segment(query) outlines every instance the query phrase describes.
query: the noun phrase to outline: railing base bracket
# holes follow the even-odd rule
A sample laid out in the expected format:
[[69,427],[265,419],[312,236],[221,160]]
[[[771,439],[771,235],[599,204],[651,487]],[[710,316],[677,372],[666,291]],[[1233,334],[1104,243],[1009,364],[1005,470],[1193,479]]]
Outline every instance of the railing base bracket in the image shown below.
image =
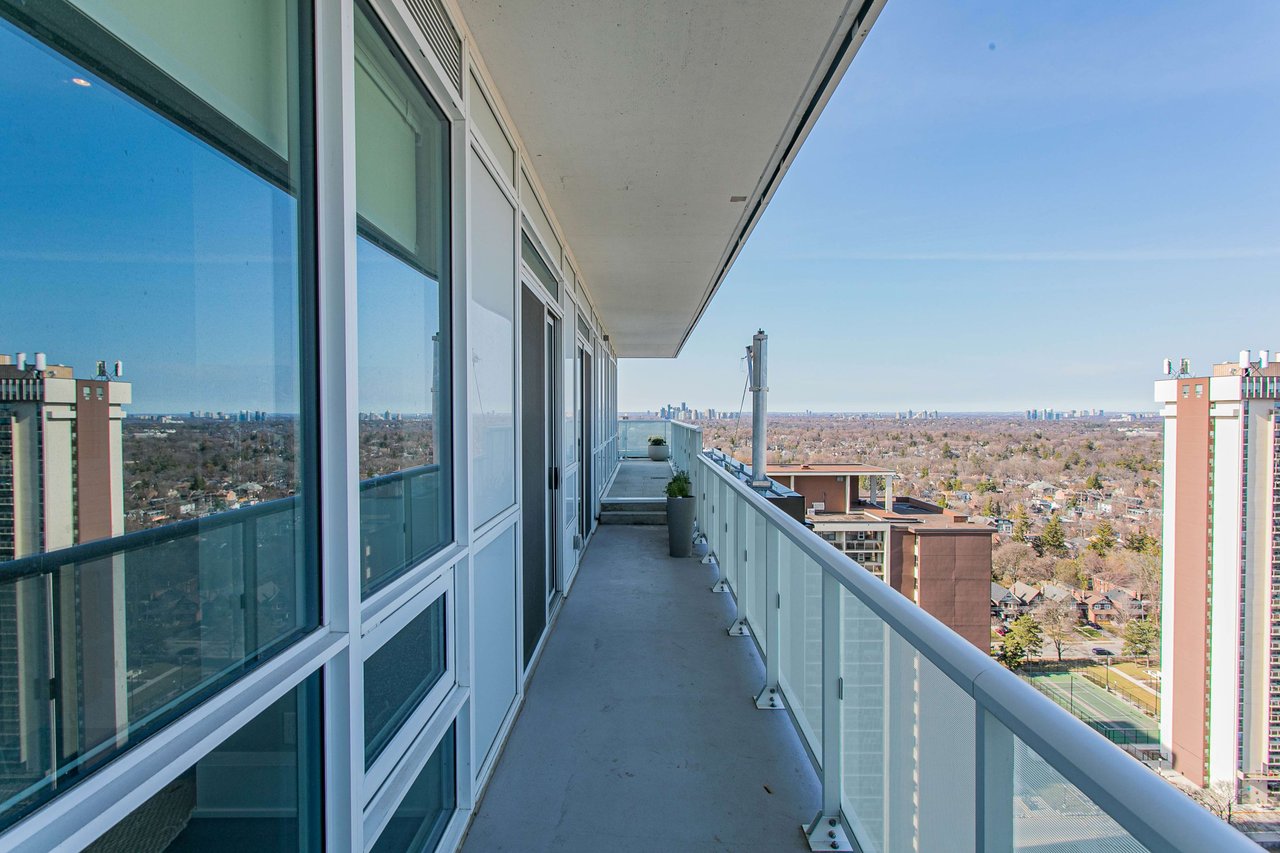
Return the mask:
[[776,686],[765,687],[755,699],[756,707],[763,710],[785,710],[785,705],[781,690]]
[[751,637],[751,632],[746,619],[739,619],[730,627],[727,632],[729,636],[740,636]]
[[711,592],[716,593],[727,593],[731,590],[726,579],[720,578],[710,589]]
[[838,815],[825,815],[820,812],[808,826],[802,826],[802,830],[807,837],[810,851],[846,851],[853,853],[856,849],[850,841],[842,821]]

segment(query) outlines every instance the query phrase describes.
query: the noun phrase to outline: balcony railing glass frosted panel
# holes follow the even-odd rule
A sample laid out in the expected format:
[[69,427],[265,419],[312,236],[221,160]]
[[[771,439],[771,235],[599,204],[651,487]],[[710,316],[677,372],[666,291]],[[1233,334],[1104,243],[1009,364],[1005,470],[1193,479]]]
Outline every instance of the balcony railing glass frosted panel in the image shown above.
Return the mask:
[[356,73],[357,295],[359,350],[359,446],[362,586],[366,596],[445,545],[452,538],[449,408],[449,166],[447,122],[401,57],[371,11],[361,6],[356,15]]
[[0,110],[10,120],[0,138],[0,247],[7,298],[0,319],[0,526],[0,826],[6,825],[167,723],[317,624],[314,463],[312,334],[314,309],[310,6],[288,0],[261,0],[251,14],[226,15],[217,4],[0,2]]
[[646,420],[618,420],[618,437],[620,453],[623,458],[638,458],[647,457],[649,441],[650,436],[661,436],[670,444],[672,424],[668,421],[656,419]]
[[836,820],[864,853],[881,853],[909,849],[932,850],[1179,851],[1255,849],[1245,838],[1068,714],[749,487],[742,469],[703,453],[692,467],[699,525],[712,547],[720,582],[733,593],[736,616],[730,634],[751,633],[764,657],[765,681],[757,703],[766,708],[786,706],[815,762],[824,793],[814,810],[824,816],[812,842],[826,847],[840,834],[829,821]]

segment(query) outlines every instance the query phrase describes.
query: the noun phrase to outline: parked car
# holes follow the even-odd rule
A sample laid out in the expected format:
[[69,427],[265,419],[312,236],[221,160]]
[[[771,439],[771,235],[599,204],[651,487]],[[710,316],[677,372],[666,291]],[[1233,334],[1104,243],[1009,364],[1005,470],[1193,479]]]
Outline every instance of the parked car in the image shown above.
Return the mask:
[[1109,649],[1101,647],[1094,647],[1092,650],[1093,654],[1099,656],[1114,656],[1115,652]]
[[1089,621],[1085,624],[1090,628],[1097,630],[1101,630],[1101,625],[1094,621]]
[[1007,626],[1002,625],[996,629],[996,633],[1000,636],[1004,636],[1008,634],[1010,630]]

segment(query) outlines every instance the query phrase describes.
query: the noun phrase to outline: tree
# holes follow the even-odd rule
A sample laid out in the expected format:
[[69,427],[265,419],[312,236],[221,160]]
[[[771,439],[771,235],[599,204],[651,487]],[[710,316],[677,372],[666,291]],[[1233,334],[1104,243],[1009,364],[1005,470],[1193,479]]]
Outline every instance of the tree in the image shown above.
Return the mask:
[[1159,546],[1152,537],[1144,531],[1139,530],[1127,537],[1125,546],[1128,550],[1140,553],[1146,552]]
[[1009,632],[1003,639],[1003,644],[998,656],[999,661],[1008,668],[1014,669],[1023,665],[1033,656],[1038,657],[1043,644],[1043,636],[1041,627],[1034,617],[1029,614],[1024,614],[1013,621]]
[[1058,661],[1062,660],[1063,647],[1074,637],[1074,628],[1078,621],[1078,610],[1074,599],[1067,598],[1059,600],[1046,599],[1037,609],[1036,616],[1042,628],[1043,634],[1055,647]]
[[1009,584],[1019,581],[1028,582],[1041,579],[1043,573],[1040,560],[1031,545],[1015,542],[1003,544],[994,549],[992,553],[992,570],[994,579]]
[[1089,548],[1100,555],[1104,555],[1116,546],[1116,538],[1114,530],[1111,524],[1108,520],[1104,520],[1099,523],[1089,544]]
[[1012,512],[1011,516],[1014,521],[1012,536],[1014,542],[1021,543],[1027,542],[1030,529],[1030,525],[1026,511],[1022,504],[1016,504]]
[[1044,552],[1061,556],[1065,556],[1067,552],[1065,531],[1059,517],[1054,514],[1046,525],[1039,538],[1039,542]]
[[1204,788],[1198,790],[1190,796],[1214,815],[1231,824],[1236,797],[1232,784],[1226,781],[1219,780]]
[[1136,618],[1131,620],[1126,624],[1123,634],[1123,651],[1126,655],[1143,657],[1149,667],[1151,656],[1158,647],[1160,642],[1160,629],[1158,623],[1146,618]]
[[1093,472],[1086,480],[1083,487],[1088,490],[1093,490],[1097,491],[1102,489],[1102,482],[1097,472]]

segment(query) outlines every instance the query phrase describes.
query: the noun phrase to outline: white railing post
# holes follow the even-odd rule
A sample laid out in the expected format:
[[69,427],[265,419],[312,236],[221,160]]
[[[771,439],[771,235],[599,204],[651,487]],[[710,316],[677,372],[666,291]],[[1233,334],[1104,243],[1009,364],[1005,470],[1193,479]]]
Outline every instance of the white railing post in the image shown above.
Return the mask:
[[985,709],[981,703],[975,702],[975,743],[976,801],[975,805],[976,827],[975,849],[981,853],[1013,853],[1014,745],[1012,733]]
[[735,620],[728,630],[730,636],[751,636],[747,618],[747,597],[750,586],[750,571],[748,562],[756,556],[750,553],[748,530],[748,515],[750,511],[744,498],[734,495],[733,499],[732,528],[732,537],[729,547],[733,562],[734,572],[732,581],[735,605]]
[[790,555],[790,549],[786,547],[775,526],[762,519],[763,532],[757,535],[757,549],[765,560],[764,641],[765,682],[756,699],[757,707],[761,709],[784,709],[783,697],[779,684],[779,671],[781,651],[780,632],[781,586],[780,580],[782,564]]
[[842,706],[843,702],[842,653],[842,585],[832,573],[824,571],[822,587],[822,679],[821,772],[822,799],[820,811],[805,829],[811,851],[854,851],[842,815],[843,749],[843,731]]

